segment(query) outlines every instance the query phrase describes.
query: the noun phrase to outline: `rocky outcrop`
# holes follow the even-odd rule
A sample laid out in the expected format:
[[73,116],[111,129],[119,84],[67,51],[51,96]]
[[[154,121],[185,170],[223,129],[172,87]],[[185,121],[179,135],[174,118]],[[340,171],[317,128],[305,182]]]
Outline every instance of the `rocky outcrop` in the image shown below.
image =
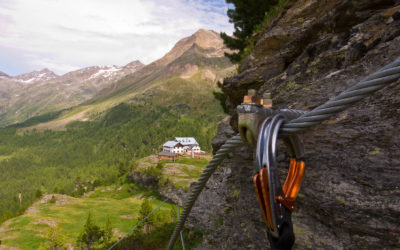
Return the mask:
[[160,176],[154,176],[144,173],[140,171],[134,171],[129,174],[129,178],[132,182],[136,183],[143,188],[156,190],[163,197],[169,199],[176,204],[182,206],[185,199],[187,195],[187,193],[184,188],[178,188],[171,184],[160,183]]
[[152,176],[141,172],[139,171],[134,171],[129,175],[129,179],[133,182],[136,183],[142,187],[148,189],[157,189],[158,187],[159,181],[159,177]]
[[[306,176],[293,215],[293,220],[296,237],[294,249],[387,249],[400,247],[400,231],[399,227],[400,209],[400,108],[400,81],[397,81],[331,119],[301,134],[305,148],[307,165]],[[231,116],[230,128],[225,124],[220,126],[219,134],[215,140],[216,150],[231,133],[229,129],[237,130],[236,108],[249,88],[257,89],[260,94],[266,91],[271,92],[275,108],[291,108],[311,110],[400,56],[400,2],[386,0],[336,1],[299,0],[289,2],[285,10],[269,24],[261,34],[251,55],[243,62],[239,74],[224,81],[224,90],[228,97],[228,104]],[[210,232],[198,249],[268,249],[265,227],[256,199],[251,178],[254,173],[252,148],[245,146],[236,150],[215,173],[200,196],[187,223],[188,227],[202,227]],[[283,149],[279,156],[283,171],[287,158]]]

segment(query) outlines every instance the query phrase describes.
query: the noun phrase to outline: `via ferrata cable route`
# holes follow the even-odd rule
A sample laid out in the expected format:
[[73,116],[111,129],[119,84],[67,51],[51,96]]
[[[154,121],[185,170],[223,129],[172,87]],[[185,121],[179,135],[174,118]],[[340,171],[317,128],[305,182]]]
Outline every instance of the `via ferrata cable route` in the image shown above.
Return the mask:
[[[245,142],[256,148],[256,172],[253,178],[255,191],[267,228],[269,241],[272,249],[291,249],[294,242],[294,236],[291,218],[295,203],[305,172],[304,153],[301,142],[296,134],[329,119],[334,115],[348,108],[364,98],[396,81],[400,78],[400,58],[397,59],[356,84],[325,103],[308,112],[299,110],[283,109],[278,110],[272,109],[272,101],[269,94],[265,93],[263,98],[258,97],[255,90],[249,90],[242,104],[237,107],[239,120],[238,127],[240,135],[235,136],[227,140],[216,153],[203,172],[198,180],[192,187],[185,203],[184,208],[168,244],[168,250],[172,249],[196,200],[212,174],[228,154]],[[281,186],[277,170],[276,145],[278,137],[284,140],[290,156],[289,171],[283,186]]]

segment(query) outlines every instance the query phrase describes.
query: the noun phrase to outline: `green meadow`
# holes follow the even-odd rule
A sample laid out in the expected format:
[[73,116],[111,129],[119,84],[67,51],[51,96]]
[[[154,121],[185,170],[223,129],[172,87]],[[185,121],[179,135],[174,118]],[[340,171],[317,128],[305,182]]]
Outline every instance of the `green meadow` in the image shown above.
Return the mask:
[[146,157],[137,161],[132,171],[138,171],[159,178],[159,185],[163,186],[163,184],[172,184],[176,188],[182,188],[186,190],[190,187],[190,184],[194,182],[198,179],[212,157],[211,155],[207,154],[197,159],[187,155],[180,156],[179,160],[175,161],[176,162],[161,160],[163,161],[158,161],[157,156],[153,155]]
[[[120,186],[99,187],[80,198],[75,198],[70,196],[55,194],[55,202],[50,199],[53,195],[46,195],[27,210],[23,215],[9,220],[2,224],[0,228],[0,238],[2,245],[5,249],[15,247],[21,249],[37,249],[42,242],[45,242],[45,236],[51,226],[57,226],[61,227],[61,231],[65,238],[65,242],[67,246],[75,245],[78,236],[83,229],[84,224],[89,213],[91,213],[94,223],[103,229],[109,216],[113,229],[113,239],[114,241],[126,234],[138,221],[139,210],[145,197],[149,198],[153,208],[155,208],[163,201],[152,191],[144,190],[133,184],[125,184]],[[177,211],[174,204],[165,203],[157,212],[159,217],[171,219],[171,211]]]

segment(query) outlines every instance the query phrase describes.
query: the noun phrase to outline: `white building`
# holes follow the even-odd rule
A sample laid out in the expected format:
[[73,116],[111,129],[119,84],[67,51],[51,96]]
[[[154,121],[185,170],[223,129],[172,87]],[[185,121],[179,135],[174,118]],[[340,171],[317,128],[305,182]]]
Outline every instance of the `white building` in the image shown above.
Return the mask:
[[203,150],[202,152],[198,143],[195,138],[191,137],[174,137],[176,138],[172,141],[168,141],[164,144],[163,145],[163,151],[168,152],[181,154],[185,153],[194,155],[192,154],[204,153]]
[[176,141],[167,141],[167,142],[163,144],[163,151],[168,152],[182,154],[186,151],[184,151],[184,146],[180,143]]
[[200,147],[198,143],[195,138],[191,137],[175,137],[175,141],[180,142],[185,148],[185,152],[192,153],[192,152],[196,153],[200,153],[201,151]]

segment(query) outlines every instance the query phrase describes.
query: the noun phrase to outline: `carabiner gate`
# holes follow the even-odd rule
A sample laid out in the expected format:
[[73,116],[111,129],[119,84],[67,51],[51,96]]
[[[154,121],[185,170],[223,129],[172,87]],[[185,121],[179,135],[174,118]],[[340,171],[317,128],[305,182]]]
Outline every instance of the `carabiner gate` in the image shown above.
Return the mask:
[[283,138],[291,157],[290,162],[288,175],[282,188],[278,173],[276,155],[276,144],[280,127],[285,122],[285,118],[281,115],[276,115],[265,119],[261,126],[257,141],[256,162],[257,173],[253,176],[254,185],[260,207],[269,233],[275,243],[281,241],[284,236],[292,239],[290,246],[294,243],[294,237],[291,219],[291,212],[293,211],[297,195],[299,191],[305,172],[304,153],[302,145],[297,135],[288,135]]

